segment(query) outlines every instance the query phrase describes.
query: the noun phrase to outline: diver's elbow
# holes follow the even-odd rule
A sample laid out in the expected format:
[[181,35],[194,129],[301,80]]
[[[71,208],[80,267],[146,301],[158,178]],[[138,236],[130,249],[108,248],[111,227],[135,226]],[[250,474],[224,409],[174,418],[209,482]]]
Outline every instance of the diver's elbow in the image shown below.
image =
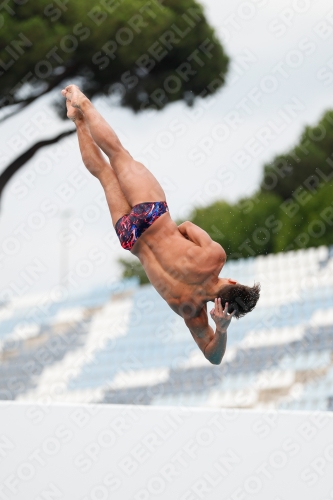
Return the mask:
[[222,363],[222,359],[224,358],[209,357],[211,358],[207,358],[210,363],[214,365],[220,365]]

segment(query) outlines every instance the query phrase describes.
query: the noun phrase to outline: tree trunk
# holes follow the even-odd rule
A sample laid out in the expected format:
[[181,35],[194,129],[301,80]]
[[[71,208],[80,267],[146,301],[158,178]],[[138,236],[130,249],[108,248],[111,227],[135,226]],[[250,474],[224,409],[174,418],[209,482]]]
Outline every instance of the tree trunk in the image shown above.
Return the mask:
[[25,165],[40,149],[46,146],[51,145],[58,142],[62,139],[74,133],[77,129],[71,129],[73,130],[66,131],[51,139],[40,141],[35,144],[9,164],[5,169],[0,175],[0,202],[1,200],[2,194],[5,187],[9,181],[19,169]]

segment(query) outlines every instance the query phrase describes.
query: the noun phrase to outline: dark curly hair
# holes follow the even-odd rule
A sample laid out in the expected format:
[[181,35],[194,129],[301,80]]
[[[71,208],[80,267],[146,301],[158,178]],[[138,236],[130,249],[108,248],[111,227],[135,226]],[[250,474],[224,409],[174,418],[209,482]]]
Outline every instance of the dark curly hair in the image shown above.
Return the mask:
[[242,317],[254,309],[260,296],[260,283],[255,283],[253,287],[249,287],[244,285],[237,284],[233,285],[225,285],[220,291],[217,298],[221,298],[221,302],[223,307],[225,306],[226,302],[228,302],[228,312],[231,313],[236,310],[234,317],[238,318]]

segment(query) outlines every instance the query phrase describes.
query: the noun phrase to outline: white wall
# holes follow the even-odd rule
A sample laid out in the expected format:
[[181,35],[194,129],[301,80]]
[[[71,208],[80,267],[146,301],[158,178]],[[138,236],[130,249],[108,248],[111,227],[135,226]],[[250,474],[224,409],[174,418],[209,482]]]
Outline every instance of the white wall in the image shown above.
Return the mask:
[[182,409],[99,405],[59,405],[47,406],[12,403],[0,403],[0,499],[33,500],[104,500],[108,499],[141,500],[155,499],[166,500],[248,500],[327,500],[333,498],[333,415],[329,413],[294,413]]

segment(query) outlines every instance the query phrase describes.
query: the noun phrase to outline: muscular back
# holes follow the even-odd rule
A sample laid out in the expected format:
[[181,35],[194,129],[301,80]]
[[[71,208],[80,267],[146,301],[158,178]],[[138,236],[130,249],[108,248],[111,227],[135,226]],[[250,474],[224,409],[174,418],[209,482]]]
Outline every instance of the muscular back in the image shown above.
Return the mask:
[[132,253],[139,258],[151,283],[174,311],[185,318],[194,315],[202,309],[205,303],[206,288],[217,280],[226,258],[225,253],[221,246],[211,240],[209,235],[196,226],[191,226],[193,234],[192,241],[186,231],[181,226],[177,226],[167,212],[157,220],[139,239],[132,249]]

